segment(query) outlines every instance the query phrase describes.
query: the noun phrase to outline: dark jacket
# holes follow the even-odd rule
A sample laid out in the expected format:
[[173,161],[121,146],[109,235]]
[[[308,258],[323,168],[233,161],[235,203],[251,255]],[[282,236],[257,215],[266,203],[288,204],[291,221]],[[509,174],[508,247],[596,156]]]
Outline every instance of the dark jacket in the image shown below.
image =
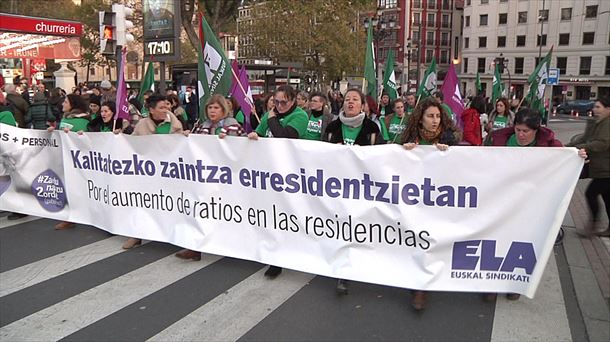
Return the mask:
[[384,106],[380,104],[379,103],[378,112],[380,116],[382,112],[382,108],[384,108],[385,109],[384,116],[386,116],[390,114],[394,113],[392,104],[391,102]]
[[26,127],[30,127],[30,124],[34,129],[43,130],[48,127],[47,122],[55,122],[56,120],[55,116],[50,105],[45,101],[41,102],[34,102],[29,108],[24,118]]
[[[379,127],[372,120],[365,118],[362,123],[362,127],[355,141],[355,145],[365,146],[379,144],[381,141]],[[331,122],[326,128],[325,135],[322,136],[322,140],[331,143],[343,143],[342,126],[342,122],[338,119]]]
[[18,124],[18,127],[22,128],[26,128],[25,121],[25,115],[30,105],[18,94],[14,93],[10,93],[6,95],[6,99],[9,104],[12,104],[14,110],[13,114]]
[[126,134],[130,134],[133,132],[133,128],[130,126],[129,121],[120,118],[116,119],[116,125],[113,120],[108,123],[104,123],[101,116],[98,116],[90,122],[87,126],[87,132],[102,132],[103,127],[107,130],[112,131],[113,126],[114,127],[122,130],[122,133]]
[[584,148],[586,151],[590,160],[588,167],[589,167],[588,176],[592,178],[610,178],[610,118],[607,117],[601,120],[589,120],[584,133],[566,145],[569,146],[574,146],[580,149]]
[[[559,140],[555,139],[554,132],[549,129],[544,127],[540,127],[536,134],[536,147],[562,147],[563,145]],[[491,132],[491,146],[506,146],[507,142],[511,135],[515,134],[514,127],[509,127],[501,129]]]

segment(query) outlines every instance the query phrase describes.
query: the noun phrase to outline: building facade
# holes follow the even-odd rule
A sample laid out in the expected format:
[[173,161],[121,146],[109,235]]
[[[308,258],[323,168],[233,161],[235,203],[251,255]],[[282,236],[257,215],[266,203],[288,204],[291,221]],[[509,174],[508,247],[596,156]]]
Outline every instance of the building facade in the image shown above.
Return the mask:
[[552,49],[551,68],[558,68],[560,73],[558,86],[548,87],[546,96],[552,96],[555,102],[576,99],[586,100],[610,94],[610,1],[604,0],[465,0],[463,19],[462,58],[460,62],[460,77],[465,95],[475,95],[475,80],[478,71],[485,93],[491,95],[493,73],[496,58],[503,57],[505,61],[505,71],[502,77],[504,84],[510,83],[511,93],[519,98],[527,94],[527,79],[536,67],[539,56],[543,57]]

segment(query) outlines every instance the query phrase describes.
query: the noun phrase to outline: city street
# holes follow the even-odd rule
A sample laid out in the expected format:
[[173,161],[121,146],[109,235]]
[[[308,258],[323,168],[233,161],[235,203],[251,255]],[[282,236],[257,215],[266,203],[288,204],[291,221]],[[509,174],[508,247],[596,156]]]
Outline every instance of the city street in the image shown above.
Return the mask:
[[[503,341],[603,341],[609,336],[607,274],[610,239],[596,237],[589,241],[576,236],[575,229],[583,224],[583,217],[576,215],[574,198],[564,222],[566,237],[563,245],[556,246],[535,298],[509,301],[502,295],[493,303],[484,302],[478,293],[431,293],[427,309],[419,314],[410,308],[411,295],[408,290],[362,283],[351,283],[349,296],[337,296],[333,279],[287,270],[273,281],[262,276],[267,266],[257,263],[205,254],[199,262],[181,260],[172,255],[181,248],[162,243],[148,242],[140,247],[126,251],[120,248],[125,239],[90,226],[77,225],[74,229],[54,231],[55,220],[31,217],[9,222],[4,212],[0,218],[0,340],[5,341],[41,341],[62,340],[85,341],[134,341],[317,340]],[[586,118],[551,117],[550,126],[564,143],[583,130]],[[582,196],[583,183],[578,186],[575,196]],[[588,244],[599,257],[594,259]]]

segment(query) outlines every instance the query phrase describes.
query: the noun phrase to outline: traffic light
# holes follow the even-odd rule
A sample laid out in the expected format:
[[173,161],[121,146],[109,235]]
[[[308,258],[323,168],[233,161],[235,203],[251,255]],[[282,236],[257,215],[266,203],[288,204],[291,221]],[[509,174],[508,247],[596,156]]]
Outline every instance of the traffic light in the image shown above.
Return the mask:
[[134,41],[134,36],[126,31],[133,28],[133,22],[126,19],[132,16],[134,12],[132,9],[121,4],[112,4],[112,11],[114,12],[116,21],[116,37],[117,45],[124,46],[128,43]]
[[100,36],[100,51],[102,55],[114,55],[116,48],[117,44],[116,39],[116,17],[115,13],[111,12],[104,11],[100,11],[99,14]]
[[498,65],[498,69],[500,74],[503,74],[505,67],[505,58],[503,57],[498,57],[496,62]]

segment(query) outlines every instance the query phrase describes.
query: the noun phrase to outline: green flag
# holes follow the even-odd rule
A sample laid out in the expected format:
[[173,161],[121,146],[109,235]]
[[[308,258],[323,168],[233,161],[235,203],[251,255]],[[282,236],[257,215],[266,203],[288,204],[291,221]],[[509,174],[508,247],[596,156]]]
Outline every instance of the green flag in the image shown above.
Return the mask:
[[392,48],[389,51],[384,74],[383,86],[384,90],[389,96],[390,100],[394,100],[398,97],[397,86],[395,77],[394,66],[394,52]]
[[437,87],[436,59],[433,57],[432,61],[425,73],[417,91],[416,96],[418,98],[425,98],[430,96],[433,94]]
[[140,90],[137,99],[141,104],[143,101],[143,96],[146,91],[150,90],[154,91],[154,71],[153,62],[149,62],[145,73],[141,81],[141,83]]
[[365,95],[370,95],[373,99],[377,100],[377,88],[376,71],[376,67],[373,42],[372,25],[369,25],[367,33],[367,43],[366,47],[364,76],[365,80]]
[[232,69],[219,41],[200,11],[199,16],[200,21],[199,30],[200,46],[198,46],[198,85],[199,107],[199,114],[200,118],[205,120],[205,104],[212,94],[218,94],[227,96],[231,88],[232,76]]
[[492,95],[491,102],[495,107],[496,100],[503,96],[502,95],[504,91],[504,85],[502,82],[498,64],[496,64],[493,79]]
[[529,108],[539,111],[544,122],[546,118],[546,114],[544,106],[544,93],[548,78],[548,70],[550,65],[553,47],[550,50],[547,54],[539,63],[534,71],[528,79],[529,87],[529,91],[526,99],[529,104]]
[[482,87],[480,79],[480,75],[478,71],[477,73],[475,83],[476,91],[476,95],[480,95],[482,92]]

